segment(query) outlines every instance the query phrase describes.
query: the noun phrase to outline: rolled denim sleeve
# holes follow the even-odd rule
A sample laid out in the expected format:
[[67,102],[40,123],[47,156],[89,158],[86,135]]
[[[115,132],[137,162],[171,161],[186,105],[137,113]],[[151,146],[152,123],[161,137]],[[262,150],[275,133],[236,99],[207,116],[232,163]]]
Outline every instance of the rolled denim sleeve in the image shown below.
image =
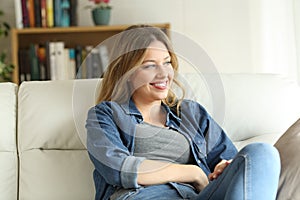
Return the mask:
[[[122,125],[118,124],[116,117],[120,117],[120,111],[114,110],[108,104],[99,104],[89,110],[86,124],[87,134],[87,149],[95,168],[108,184],[126,188],[136,188],[140,186],[137,183],[137,172],[139,164],[146,158],[140,157],[134,157],[128,148],[128,144],[124,141],[126,136],[124,136],[125,132],[134,130],[127,127],[122,129]],[[130,123],[129,119],[121,119],[127,123]],[[134,124],[129,127],[135,127]],[[127,137],[131,137],[130,133]]]
[[138,188],[139,186],[137,183],[137,174],[138,168],[140,164],[146,158],[140,157],[128,156],[124,161],[122,166],[121,173],[121,182],[123,187],[126,188]]

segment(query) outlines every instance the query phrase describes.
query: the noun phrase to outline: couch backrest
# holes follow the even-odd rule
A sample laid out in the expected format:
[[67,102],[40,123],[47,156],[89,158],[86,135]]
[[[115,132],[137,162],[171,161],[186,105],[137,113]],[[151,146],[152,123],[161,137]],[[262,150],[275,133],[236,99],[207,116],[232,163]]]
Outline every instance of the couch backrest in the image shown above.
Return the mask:
[[18,193],[17,189],[18,171],[18,161],[16,145],[16,101],[17,85],[10,83],[0,83],[0,128],[1,126],[0,135],[0,200],[16,200]]
[[226,74],[208,75],[186,74],[181,77],[188,91],[188,95],[203,104],[211,114],[225,130],[238,147],[242,147],[247,143],[254,141],[260,141],[275,143],[282,133],[298,119],[300,118],[300,89],[296,82],[285,78],[279,75],[269,74]]
[[[84,125],[88,108],[94,105],[94,97],[90,95],[93,88],[92,85],[98,84],[96,80],[79,80],[75,81],[54,81],[32,82],[23,82],[20,87],[18,98],[18,142],[20,165],[19,193],[22,200],[54,200],[86,200],[94,198],[94,187],[92,175],[93,167],[90,161],[86,150],[85,143],[80,137],[85,135]],[[74,116],[80,118],[75,120]]]

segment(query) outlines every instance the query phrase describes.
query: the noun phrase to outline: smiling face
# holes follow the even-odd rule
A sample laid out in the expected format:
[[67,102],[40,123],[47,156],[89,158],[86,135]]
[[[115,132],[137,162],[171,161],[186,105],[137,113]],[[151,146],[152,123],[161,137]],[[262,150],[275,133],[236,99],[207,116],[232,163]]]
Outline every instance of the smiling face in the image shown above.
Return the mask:
[[132,86],[134,92],[132,97],[135,102],[144,103],[159,103],[167,97],[169,89],[173,79],[174,75],[174,71],[171,62],[171,58],[169,53],[166,47],[161,41],[155,41],[150,44],[145,53],[145,57],[142,63],[142,66],[137,69],[131,77],[130,79]]

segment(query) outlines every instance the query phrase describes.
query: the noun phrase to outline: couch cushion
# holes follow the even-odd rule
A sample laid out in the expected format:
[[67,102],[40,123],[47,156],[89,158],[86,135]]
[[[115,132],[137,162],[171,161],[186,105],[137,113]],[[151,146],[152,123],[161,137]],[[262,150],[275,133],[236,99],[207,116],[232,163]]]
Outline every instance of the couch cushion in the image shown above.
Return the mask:
[[20,195],[23,200],[46,199],[69,200],[94,199],[94,186],[92,176],[93,167],[88,157],[83,137],[86,133],[84,127],[88,109],[94,104],[95,98],[94,90],[98,80],[77,80],[75,81],[58,81],[24,82],[21,85],[19,90],[18,131],[18,142],[20,162]]
[[94,199],[94,187],[92,179],[92,166],[90,165],[90,161],[85,150],[46,150],[35,149],[23,152],[20,158],[21,167],[20,170],[20,191],[21,199],[27,200],[70,200],[75,199],[73,200]]
[[[189,97],[198,101],[207,108],[210,113],[225,130],[231,139],[238,144],[240,148],[247,144],[247,140],[259,136],[262,141],[274,144],[276,141],[293,122],[300,117],[300,89],[296,82],[285,78],[279,75],[269,74],[183,74],[182,78]],[[246,142],[241,143],[242,140]]]
[[[226,111],[224,123],[224,127],[228,132],[231,138],[235,141],[239,141],[248,139],[257,136],[271,134],[278,134],[278,136],[282,135],[288,127],[290,127],[300,116],[300,89],[295,81],[290,80],[278,75],[272,75],[262,74],[260,75],[227,75],[222,77],[226,95]],[[275,140],[269,142],[274,144]]]
[[1,126],[0,137],[0,183],[0,199],[7,200],[13,200],[17,199],[17,192],[18,166],[18,162],[16,146],[16,99],[17,85],[10,83],[0,83],[0,122]]

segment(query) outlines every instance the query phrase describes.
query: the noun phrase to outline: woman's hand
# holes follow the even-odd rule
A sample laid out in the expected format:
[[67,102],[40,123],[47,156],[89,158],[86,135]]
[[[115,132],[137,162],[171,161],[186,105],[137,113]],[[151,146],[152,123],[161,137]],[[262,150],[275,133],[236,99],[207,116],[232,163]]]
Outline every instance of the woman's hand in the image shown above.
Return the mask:
[[195,165],[191,165],[191,174],[194,174],[194,178],[192,182],[191,183],[192,186],[199,192],[203,190],[209,183],[208,179],[206,175],[201,168]]
[[222,173],[227,166],[232,162],[232,158],[231,160],[223,160],[216,165],[213,172],[208,176],[209,180],[211,180],[211,181],[218,178],[219,175],[222,174]]

